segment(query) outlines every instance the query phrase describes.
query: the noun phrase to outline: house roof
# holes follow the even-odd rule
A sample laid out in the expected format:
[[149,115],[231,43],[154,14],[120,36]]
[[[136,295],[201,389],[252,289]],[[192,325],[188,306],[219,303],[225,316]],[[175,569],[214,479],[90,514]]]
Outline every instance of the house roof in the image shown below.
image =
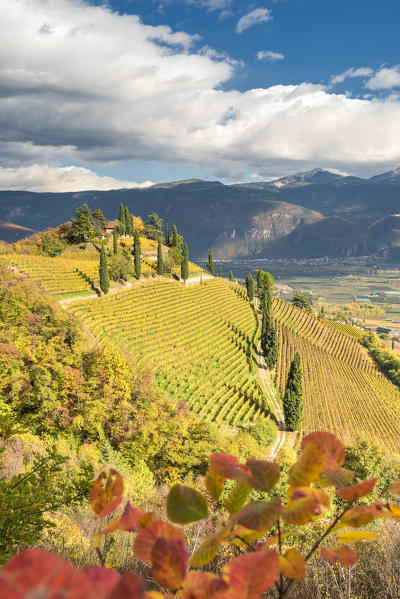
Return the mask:
[[106,226],[106,229],[112,229],[116,228],[118,223],[116,222],[118,221],[109,221]]

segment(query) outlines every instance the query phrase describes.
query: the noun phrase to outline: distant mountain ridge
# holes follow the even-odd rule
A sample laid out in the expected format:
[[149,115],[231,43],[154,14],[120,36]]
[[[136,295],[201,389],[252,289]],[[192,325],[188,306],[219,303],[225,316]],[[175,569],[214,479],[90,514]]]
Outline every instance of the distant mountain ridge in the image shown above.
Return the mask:
[[157,184],[151,187],[105,191],[90,191],[70,193],[38,193],[22,191],[0,191],[0,219],[36,230],[42,230],[69,220],[78,206],[85,202],[93,209],[100,207],[108,219],[116,218],[121,200],[131,212],[145,218],[149,213],[156,212],[171,225],[175,223],[189,245],[192,258],[200,259],[205,257],[211,244],[216,258],[301,257],[376,255],[396,257],[400,254],[395,248],[400,248],[400,167],[382,174],[366,179],[334,173],[324,169],[315,169],[273,181],[225,185],[218,181],[206,181],[195,179]]

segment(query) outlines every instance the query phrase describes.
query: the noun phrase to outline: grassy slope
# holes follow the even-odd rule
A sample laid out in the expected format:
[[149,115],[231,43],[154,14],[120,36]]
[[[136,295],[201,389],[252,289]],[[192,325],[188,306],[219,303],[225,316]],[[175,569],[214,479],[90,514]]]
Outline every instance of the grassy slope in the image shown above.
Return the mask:
[[296,350],[300,352],[303,361],[305,395],[304,433],[316,430],[327,430],[335,433],[347,442],[353,441],[360,435],[392,451],[400,452],[399,424],[400,420],[400,392],[378,369],[364,348],[351,336],[284,301],[275,299],[273,306],[280,343],[280,352],[276,374],[276,382],[283,393],[290,362]]

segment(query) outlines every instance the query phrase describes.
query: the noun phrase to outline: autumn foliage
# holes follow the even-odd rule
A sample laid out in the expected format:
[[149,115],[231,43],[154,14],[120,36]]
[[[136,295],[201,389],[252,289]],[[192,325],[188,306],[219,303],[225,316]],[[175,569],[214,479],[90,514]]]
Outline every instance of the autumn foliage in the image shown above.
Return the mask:
[[[56,555],[37,549],[27,549],[11,560],[0,573],[0,596],[5,599],[57,599],[159,599],[177,596],[183,599],[255,599],[267,591],[280,598],[287,597],[293,584],[304,577],[309,559],[317,552],[329,563],[349,567],[356,563],[357,557],[351,543],[376,539],[378,534],[361,528],[378,518],[392,518],[400,520],[400,508],[391,503],[390,495],[400,495],[400,480],[389,487],[384,501],[365,502],[378,481],[374,478],[353,484],[353,473],[343,467],[345,452],[343,444],[331,433],[317,432],[303,438],[301,455],[289,473],[285,502],[273,490],[281,475],[277,463],[264,460],[249,460],[243,465],[233,455],[213,454],[204,480],[208,495],[179,484],[172,487],[166,501],[166,512],[170,522],[164,521],[158,513],[145,512],[126,501],[120,516],[109,518],[123,500],[123,480],[116,470],[101,473],[95,482],[90,497],[90,505],[99,518],[99,530],[94,539],[100,562],[104,562],[103,538],[116,530],[135,533],[132,552],[152,569],[153,590],[149,590],[141,577],[133,573],[119,574],[102,566],[91,566],[80,570]],[[210,507],[222,502],[226,511],[218,526],[190,556],[184,526],[209,518]],[[294,545],[296,527],[307,525],[317,520],[323,524],[323,529],[305,556]],[[232,557],[217,574],[206,570],[223,546],[230,546]],[[252,489],[263,494],[263,500],[247,501]],[[234,481],[229,494],[223,493],[226,480]],[[331,499],[335,495],[336,501],[333,507]]]

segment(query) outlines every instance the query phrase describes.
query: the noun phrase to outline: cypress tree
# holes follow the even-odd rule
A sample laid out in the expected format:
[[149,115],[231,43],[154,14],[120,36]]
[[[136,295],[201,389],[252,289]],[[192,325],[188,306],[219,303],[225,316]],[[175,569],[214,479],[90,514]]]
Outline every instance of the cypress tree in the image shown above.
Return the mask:
[[289,370],[285,392],[283,399],[283,407],[286,426],[293,431],[298,430],[301,424],[303,412],[303,376],[300,353],[296,352],[295,354]]
[[179,243],[177,229],[175,224],[173,224],[172,242],[172,247],[178,247]]
[[132,238],[134,236],[135,226],[133,213],[129,215],[130,221],[130,226]]
[[167,222],[165,225],[165,243],[168,247],[170,244],[171,239],[170,241],[169,227]]
[[164,267],[162,249],[162,245],[160,237],[158,241],[157,261],[157,274],[161,276],[164,272]]
[[234,282],[234,278],[232,270],[230,270],[229,273],[229,281]]
[[141,244],[139,234],[137,230],[135,230],[134,237],[134,264],[135,272],[137,279],[140,279],[141,273]]
[[109,287],[109,282],[108,263],[107,256],[105,252],[104,245],[102,245],[100,256],[99,276],[100,282],[100,287],[104,294],[108,293]]
[[119,213],[120,231],[121,235],[125,235],[126,233],[126,229],[125,210],[123,205],[121,201]]
[[125,207],[125,219],[126,235],[130,236],[131,234],[132,236],[131,224],[131,220],[130,216],[131,216],[127,207]]
[[117,254],[118,250],[117,233],[116,227],[115,229],[114,227],[113,234],[113,253],[114,255]]
[[261,346],[267,366],[270,370],[275,367],[278,357],[278,344],[276,332],[270,311],[264,306],[261,335]]
[[219,267],[218,274],[219,277],[222,277],[222,274],[221,267]]
[[214,266],[213,257],[212,248],[211,246],[209,251],[208,258],[208,270],[211,275],[214,275]]
[[186,243],[184,243],[183,248],[183,259],[181,265],[181,278],[186,282],[189,276],[188,255],[188,247]]
[[255,288],[254,284],[254,280],[250,272],[246,277],[246,281],[247,295],[250,303],[252,303],[254,298],[254,292]]

